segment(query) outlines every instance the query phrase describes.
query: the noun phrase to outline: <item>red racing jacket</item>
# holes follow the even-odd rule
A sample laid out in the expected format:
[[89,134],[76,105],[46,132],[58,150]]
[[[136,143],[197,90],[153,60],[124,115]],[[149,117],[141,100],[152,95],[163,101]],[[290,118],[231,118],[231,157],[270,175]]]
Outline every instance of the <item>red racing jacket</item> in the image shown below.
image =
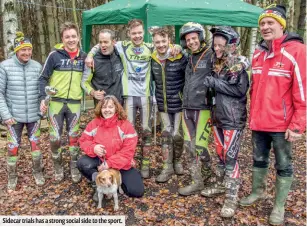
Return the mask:
[[306,128],[306,45],[303,44],[303,40],[296,34],[290,33],[272,42],[272,51],[270,54],[264,41],[262,41],[253,56],[252,63],[252,81],[250,93],[251,97],[250,104],[250,119],[249,124],[251,130],[259,131],[278,132],[284,132],[289,129],[297,133],[302,134]]
[[117,114],[108,119],[101,118],[96,118],[89,123],[79,139],[80,148],[84,151],[86,155],[93,158],[98,156],[94,152],[95,145],[100,144],[104,146],[106,151],[105,158],[99,158],[103,161],[105,160],[110,168],[121,170],[122,169],[127,170],[134,166],[135,162],[133,158],[135,153],[138,139],[137,134],[131,123],[127,120],[118,120]]

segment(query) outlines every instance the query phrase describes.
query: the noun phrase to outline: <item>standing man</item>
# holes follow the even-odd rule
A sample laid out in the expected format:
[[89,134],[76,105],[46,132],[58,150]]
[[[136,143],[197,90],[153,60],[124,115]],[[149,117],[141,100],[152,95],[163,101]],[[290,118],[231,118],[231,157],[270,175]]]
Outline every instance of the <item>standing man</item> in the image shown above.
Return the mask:
[[[152,140],[151,114],[152,108],[152,90],[151,67],[151,56],[153,49],[153,45],[144,42],[144,28],[143,21],[136,19],[131,19],[128,24],[128,36],[130,37],[130,41],[118,41],[115,46],[121,58],[124,68],[124,72],[122,78],[122,82],[124,102],[124,106],[128,116],[128,120],[135,126],[137,111],[140,111],[140,115],[142,128],[142,153],[141,174],[143,178],[149,178],[149,168],[150,164],[149,159],[152,148],[151,144]],[[92,66],[93,56],[99,51],[99,45],[95,45],[91,50],[86,61],[88,66]],[[178,53],[182,50],[179,48],[173,48],[172,53],[176,52]]]
[[183,144],[182,127],[181,123],[182,119],[182,102],[181,100],[184,83],[185,74],[185,70],[187,62],[187,58],[180,53],[174,57],[170,55],[170,49],[172,46],[170,43],[170,38],[167,30],[163,28],[154,29],[152,34],[155,50],[152,55],[152,75],[155,82],[155,94],[162,126],[162,144],[163,166],[162,172],[160,174],[155,180],[160,183],[168,181],[173,176],[174,172],[179,175],[183,175],[183,169],[181,161],[181,157],[183,150]]
[[208,138],[211,130],[210,115],[211,102],[209,95],[209,89],[204,83],[205,78],[211,75],[212,67],[212,49],[205,42],[205,33],[203,28],[200,24],[192,22],[184,24],[180,31],[180,40],[182,48],[188,48],[189,55],[188,62],[185,72],[185,81],[183,93],[183,127],[185,146],[190,159],[189,164],[190,174],[192,178],[192,182],[190,185],[180,188],[178,192],[182,195],[189,195],[194,194],[203,189],[204,189],[204,180],[207,180],[211,176],[210,157],[208,150]]
[[[81,109],[82,90],[81,85],[81,81],[84,68],[84,62],[86,54],[79,49],[79,34],[77,26],[71,22],[66,22],[61,27],[61,36],[63,44],[56,45],[55,50],[50,53],[45,63],[40,79],[40,94],[41,104],[40,108],[43,113],[48,109],[50,129],[50,141],[55,173],[55,179],[57,182],[61,181],[64,177],[62,162],[61,143],[61,137],[63,129],[64,121],[66,121],[66,127],[69,137],[69,149],[71,157],[71,161],[70,165],[72,181],[77,184],[81,179],[81,175],[76,165],[79,153],[79,148],[77,143],[78,139],[79,121]],[[49,103],[49,109],[45,104],[44,99],[46,95],[45,92],[45,87],[48,85],[55,88],[59,91],[54,95]]]
[[250,120],[249,124],[252,131],[253,153],[253,166],[252,193],[247,197],[240,201],[241,206],[248,206],[254,204],[257,200],[265,198],[270,151],[272,143],[275,155],[276,181],[275,187],[276,191],[274,206],[271,214],[269,218],[269,223],[273,225],[278,225],[282,224],[284,220],[285,204],[293,179],[292,152],[292,142],[300,138],[306,128],[306,47],[303,43],[303,39],[296,34],[285,32],[286,24],[286,11],[285,7],[278,5],[273,5],[262,12],[258,20],[261,34],[263,38],[253,56],[252,63],[252,80],[251,95]]
[[30,39],[25,37],[22,32],[17,32],[17,36],[14,41],[14,54],[10,59],[3,61],[0,65],[0,115],[4,123],[7,127],[8,153],[7,163],[8,177],[8,190],[15,190],[17,183],[17,172],[18,150],[20,145],[23,128],[26,126],[31,147],[31,153],[33,161],[33,175],[37,185],[42,185],[46,182],[43,176],[42,154],[38,145],[40,134],[40,117],[38,116],[39,110],[39,93],[38,89],[40,72],[42,67],[38,62],[31,60],[32,54],[32,45]]
[[114,95],[122,105],[123,104],[122,93],[122,86],[121,82],[123,71],[123,66],[119,55],[117,51],[114,47],[116,43],[115,37],[115,33],[108,29],[102,29],[99,34],[99,44],[100,48],[94,57],[94,66],[92,69],[87,67],[84,73],[82,82],[82,86],[85,91],[90,95],[94,97],[95,107],[100,100],[106,95]]

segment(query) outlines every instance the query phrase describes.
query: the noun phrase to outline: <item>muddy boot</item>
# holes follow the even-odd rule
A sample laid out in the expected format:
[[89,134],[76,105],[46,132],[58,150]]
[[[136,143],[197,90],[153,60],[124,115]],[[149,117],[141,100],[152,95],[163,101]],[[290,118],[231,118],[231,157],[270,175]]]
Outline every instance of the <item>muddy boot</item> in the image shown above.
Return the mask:
[[32,153],[31,151],[33,167],[32,171],[33,175],[33,176],[37,185],[41,186],[45,184],[45,181],[43,173],[43,162],[42,153],[39,151],[33,151]]
[[55,180],[58,183],[63,180],[64,176],[64,170],[62,164],[62,155],[61,148],[60,150],[59,148],[57,153],[52,153],[52,158],[54,166]]
[[241,206],[249,206],[253,204],[257,201],[266,198],[266,188],[267,180],[268,168],[259,168],[253,167],[252,184],[252,193],[248,196],[240,200],[239,202]]
[[204,185],[203,180],[201,173],[201,165],[199,161],[198,160],[194,160],[190,168],[190,173],[192,178],[192,182],[190,185],[180,188],[179,187],[178,193],[185,196],[195,194],[204,189]]
[[163,164],[163,168],[160,174],[160,175],[157,176],[156,181],[156,182],[161,183],[166,182],[171,178],[174,173],[173,162],[173,147],[171,141],[171,140],[166,137],[163,137],[162,140],[162,146]]
[[240,179],[232,178],[226,175],[225,184],[226,191],[226,195],[223,207],[220,214],[221,217],[230,218],[228,217],[233,217],[237,208],[238,204],[238,193],[240,186]]
[[142,157],[141,170],[140,172],[142,177],[145,178],[145,179],[150,177],[149,175],[150,163],[149,159],[150,155],[149,155],[152,148],[151,145],[151,138],[149,137],[144,137],[144,140],[142,148]]
[[77,147],[71,147],[69,148],[70,150],[71,159],[70,166],[71,176],[73,183],[77,183],[81,181],[81,177],[82,177],[80,172],[79,171],[77,167],[77,162],[79,154],[79,148]]
[[276,177],[275,191],[276,190],[274,206],[269,218],[269,223],[272,225],[279,225],[283,224],[284,220],[285,207],[285,203],[289,192],[290,190],[293,179],[293,177],[282,177],[278,175]]
[[18,157],[16,156],[10,156],[12,157],[8,157],[7,162],[8,181],[7,189],[10,190],[15,190],[17,183],[17,163]]
[[183,151],[183,140],[182,138],[178,139],[174,138],[173,146],[174,148],[174,169],[176,174],[179,175],[183,175],[184,173],[184,171],[181,159]]
[[213,184],[212,186],[208,187],[201,191],[201,195],[207,197],[211,197],[215,195],[220,194],[225,192],[224,179],[225,172],[224,170],[224,166],[218,165],[216,173],[216,180]]
[[206,182],[212,177],[211,160],[209,152],[207,148],[199,147],[197,149],[197,154],[198,152],[201,162],[201,170],[203,181]]
[[204,189],[204,184],[201,172],[201,162],[198,157],[196,153],[195,144],[195,139],[194,139],[190,142],[186,142],[185,146],[187,152],[189,156],[189,164],[190,162],[189,170],[192,181],[190,185],[180,188],[179,187],[178,193],[181,195],[186,195],[184,196],[195,194]]

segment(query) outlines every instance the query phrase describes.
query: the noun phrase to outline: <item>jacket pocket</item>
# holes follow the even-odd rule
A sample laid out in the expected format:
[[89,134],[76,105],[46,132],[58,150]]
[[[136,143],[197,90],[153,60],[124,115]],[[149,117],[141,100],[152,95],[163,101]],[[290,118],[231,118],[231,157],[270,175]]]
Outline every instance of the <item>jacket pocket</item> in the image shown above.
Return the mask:
[[286,104],[284,99],[282,99],[283,111],[284,116],[284,120],[286,123],[287,115],[286,110],[287,112],[286,108]]

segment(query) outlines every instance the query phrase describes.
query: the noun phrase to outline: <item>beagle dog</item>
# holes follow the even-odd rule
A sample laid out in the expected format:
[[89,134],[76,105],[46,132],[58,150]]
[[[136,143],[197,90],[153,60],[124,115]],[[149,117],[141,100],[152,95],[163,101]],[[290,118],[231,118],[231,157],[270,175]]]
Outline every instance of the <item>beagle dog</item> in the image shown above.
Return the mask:
[[118,196],[117,191],[118,189],[120,194],[123,194],[123,191],[121,187],[122,181],[120,171],[113,169],[109,169],[99,172],[96,178],[96,182],[98,195],[98,205],[97,209],[102,207],[102,200],[104,196],[105,195],[109,197],[110,199],[113,195],[114,201],[114,211],[116,211],[119,209],[118,200]]

